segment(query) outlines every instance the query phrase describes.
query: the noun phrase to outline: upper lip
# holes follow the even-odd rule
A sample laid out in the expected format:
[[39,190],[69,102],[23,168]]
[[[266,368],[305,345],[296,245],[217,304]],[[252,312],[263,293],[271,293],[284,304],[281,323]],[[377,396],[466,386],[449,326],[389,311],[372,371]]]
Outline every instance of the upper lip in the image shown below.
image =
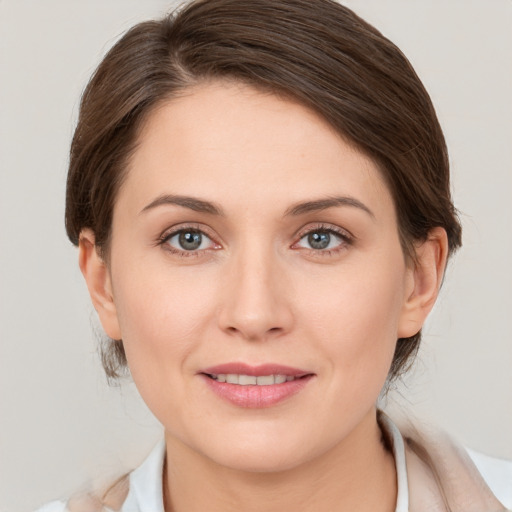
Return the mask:
[[254,376],[282,375],[286,376],[301,377],[312,374],[313,373],[301,369],[283,365],[271,363],[256,365],[251,365],[239,362],[232,362],[217,365],[206,368],[200,371],[199,373],[211,375],[228,374],[234,374]]

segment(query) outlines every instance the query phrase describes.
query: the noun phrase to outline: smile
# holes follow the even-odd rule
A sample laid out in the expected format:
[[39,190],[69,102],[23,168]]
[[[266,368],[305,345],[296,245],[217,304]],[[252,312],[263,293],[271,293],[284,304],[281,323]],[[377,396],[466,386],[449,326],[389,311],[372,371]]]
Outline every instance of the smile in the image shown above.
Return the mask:
[[274,406],[293,397],[301,392],[316,375],[302,369],[276,364],[266,364],[254,366],[242,363],[236,362],[219,365],[205,369],[199,373],[206,385],[215,395],[237,407],[248,408],[265,408]]
[[246,386],[250,385],[263,386],[268,386],[276,384],[281,384],[295,380],[296,376],[289,376],[277,374],[275,375],[263,375],[259,376],[240,374],[210,374],[207,376],[218,382]]

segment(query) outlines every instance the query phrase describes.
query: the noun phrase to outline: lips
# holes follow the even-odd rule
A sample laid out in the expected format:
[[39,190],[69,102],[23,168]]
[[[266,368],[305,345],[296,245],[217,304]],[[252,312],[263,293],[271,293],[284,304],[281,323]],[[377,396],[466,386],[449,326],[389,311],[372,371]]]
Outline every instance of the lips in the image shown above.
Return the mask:
[[299,393],[314,376],[314,374],[300,369],[282,365],[270,364],[252,366],[242,363],[228,363],[207,368],[199,373],[211,390],[224,399],[239,407],[252,408],[270,407]]

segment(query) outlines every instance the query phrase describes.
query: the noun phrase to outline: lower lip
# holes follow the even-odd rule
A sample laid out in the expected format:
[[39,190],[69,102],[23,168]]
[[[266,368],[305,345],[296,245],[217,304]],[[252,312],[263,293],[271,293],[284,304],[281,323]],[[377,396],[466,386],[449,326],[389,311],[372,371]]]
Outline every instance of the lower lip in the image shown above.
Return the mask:
[[256,385],[241,385],[219,382],[205,375],[202,375],[208,385],[217,395],[239,407],[248,408],[264,408],[273,406],[299,393],[307,384],[314,375],[310,375],[280,384],[262,386]]

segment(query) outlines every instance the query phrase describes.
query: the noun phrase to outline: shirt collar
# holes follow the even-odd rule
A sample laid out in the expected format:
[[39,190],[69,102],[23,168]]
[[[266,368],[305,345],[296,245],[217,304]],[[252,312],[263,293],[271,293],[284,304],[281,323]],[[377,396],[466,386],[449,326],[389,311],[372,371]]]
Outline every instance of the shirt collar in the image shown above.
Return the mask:
[[388,435],[391,445],[392,451],[394,458],[397,477],[397,500],[395,512],[409,512],[409,503],[408,480],[406,462],[404,440],[398,428],[386,414],[382,413],[379,417],[379,423],[381,427]]
[[130,489],[127,497],[120,512],[141,512],[145,511],[158,512],[164,512],[163,495],[163,471],[165,455],[165,441],[161,440],[153,449],[143,463],[130,474]]

